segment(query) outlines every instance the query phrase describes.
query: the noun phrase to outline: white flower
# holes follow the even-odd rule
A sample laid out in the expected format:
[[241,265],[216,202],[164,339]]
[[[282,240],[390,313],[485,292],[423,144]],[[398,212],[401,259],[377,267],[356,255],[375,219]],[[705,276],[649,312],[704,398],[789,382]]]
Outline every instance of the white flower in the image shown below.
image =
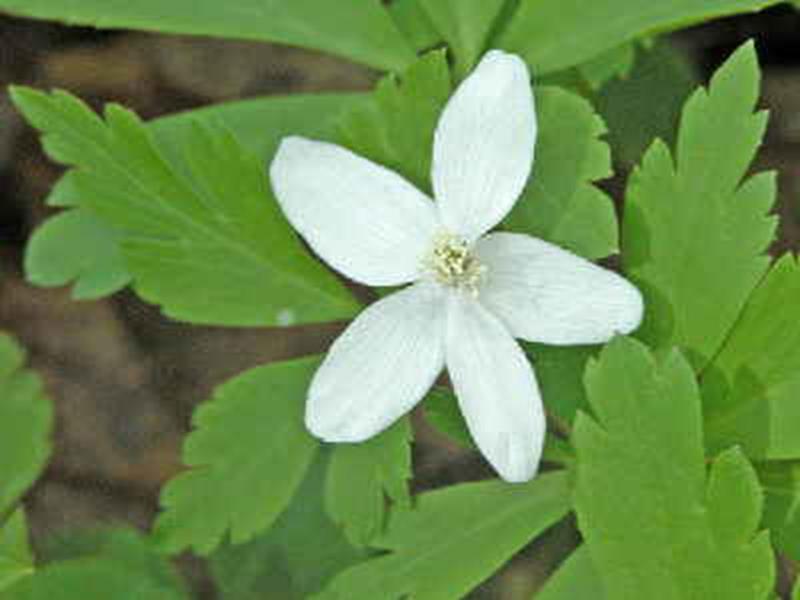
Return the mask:
[[547,426],[534,370],[514,338],[557,345],[596,344],[639,327],[644,306],[639,291],[624,279],[550,243],[520,233],[487,233],[507,215],[525,186],[533,165],[536,123],[529,71],[520,57],[492,50],[457,90],[442,113],[435,136],[432,177],[436,203],[397,174],[335,145],[294,137],[284,139],[271,166],[272,185],[286,217],[320,257],[349,278],[370,286],[409,286],[367,307],[335,342],[313,380],[307,400],[306,425],[313,434],[329,442],[360,442],[380,433],[419,402],[446,366],[471,435],[487,459],[505,480],[521,483],[536,475]]

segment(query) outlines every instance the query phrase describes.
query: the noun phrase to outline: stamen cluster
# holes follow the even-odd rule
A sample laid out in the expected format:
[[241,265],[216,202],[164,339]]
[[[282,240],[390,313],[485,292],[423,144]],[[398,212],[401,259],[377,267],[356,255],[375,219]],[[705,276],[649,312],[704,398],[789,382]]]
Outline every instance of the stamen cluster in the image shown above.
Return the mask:
[[433,249],[424,262],[425,270],[429,272],[438,283],[447,286],[465,290],[476,296],[482,280],[486,272],[486,267],[480,263],[472,251],[468,242],[459,236],[444,231],[435,238]]

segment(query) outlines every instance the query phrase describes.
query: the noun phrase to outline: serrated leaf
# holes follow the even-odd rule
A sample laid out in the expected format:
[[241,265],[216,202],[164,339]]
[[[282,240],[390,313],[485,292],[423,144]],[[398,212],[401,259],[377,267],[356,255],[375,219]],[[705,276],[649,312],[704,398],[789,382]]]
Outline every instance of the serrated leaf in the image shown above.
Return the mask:
[[25,258],[25,273],[28,281],[39,286],[62,286],[75,281],[72,293],[74,299],[95,299],[114,293],[127,285],[131,278],[127,271],[119,245],[119,235],[87,210],[73,209],[52,217],[36,230],[29,240]]
[[0,8],[15,15],[61,21],[71,24],[92,26],[103,29],[141,29],[151,31],[275,42],[330,52],[381,69],[401,69],[414,59],[413,52],[378,0],[337,0],[335,6],[326,0],[294,0],[288,3],[275,0],[232,0],[222,3],[212,0],[138,0],[134,2],[99,0],[0,0]]
[[426,12],[434,25],[441,33],[453,52],[457,74],[462,78],[471,70],[486,49],[488,38],[498,17],[506,4],[506,0],[416,0]]
[[51,563],[38,570],[31,576],[22,579],[2,594],[4,600],[110,600],[188,600],[187,595],[180,577],[165,559],[157,554],[151,542],[133,530],[113,530],[109,531],[77,534],[83,541],[72,545],[71,558],[63,561]]
[[420,189],[431,191],[430,177],[434,132],[442,110],[448,99],[451,89],[450,74],[444,52],[435,51],[427,54],[409,68],[400,80],[391,74],[380,81],[369,102],[359,106],[342,117],[340,128],[341,143],[362,157],[368,158],[403,175]]
[[331,585],[314,598],[318,600],[397,600],[402,597],[411,600],[454,600],[462,597],[497,569],[530,541],[563,517],[568,512],[568,479],[565,472],[541,475],[526,485],[511,485],[496,481],[457,485],[418,496],[415,510],[394,512],[387,534],[379,540],[379,546],[392,552],[345,571],[334,579]]
[[25,360],[25,352],[8,336],[0,334],[0,458],[0,518],[8,512],[39,476],[51,452],[50,436],[53,424],[53,407],[44,395],[41,381],[37,375],[22,368]]
[[366,558],[366,553],[350,545],[339,528],[335,526],[324,511],[323,502],[324,483],[329,463],[330,451],[321,452],[308,471],[306,478],[286,510],[271,529],[248,543],[236,546],[223,545],[209,559],[221,600],[302,600],[317,592],[338,572]]
[[707,600],[714,597],[729,600],[762,600],[772,588],[775,571],[767,532],[756,534],[763,500],[752,467],[736,448],[718,457],[706,478],[699,391],[690,364],[674,349],[657,362],[645,346],[629,338],[616,338],[604,350],[599,359],[587,368],[586,385],[596,420],[582,413],[576,421],[572,439],[578,455],[574,500],[578,522],[592,560],[610,598],[617,600],[656,598],[663,600]]
[[27,523],[24,511],[19,508],[0,528],[0,591],[4,590],[20,579],[34,573],[34,559],[29,544]]
[[580,600],[584,599],[599,600],[607,600],[608,596],[604,593],[602,581],[595,570],[585,544],[578,548],[562,563],[558,569],[547,581],[544,587],[534,595],[533,600]]
[[365,442],[358,444],[337,444],[333,450],[325,486],[325,507],[332,521],[342,528],[351,544],[358,546],[366,546],[383,531],[387,514],[387,498],[399,507],[406,508],[410,506],[408,483],[412,475],[410,443],[413,437],[408,418],[403,418],[383,433]]
[[637,335],[656,348],[680,346],[697,370],[703,369],[720,348],[753,289],[768,268],[769,259],[763,254],[774,235],[775,219],[767,216],[774,202],[775,184],[772,174],[757,175],[741,183],[760,144],[766,124],[766,113],[753,113],[758,98],[759,72],[754,46],[750,42],[737,51],[715,75],[708,90],[698,90],[686,104],[677,143],[677,162],[663,143],[657,141],[647,153],[642,164],[631,177],[626,199],[623,259],[626,272],[645,295],[645,321]]
[[588,101],[562,89],[545,87],[537,89],[537,116],[539,127],[536,156],[531,179],[525,191],[504,223],[507,228],[541,238],[559,245],[587,258],[601,258],[616,252],[618,245],[618,224],[611,199],[591,182],[609,177],[612,173],[609,146],[599,138],[605,133],[605,126]]
[[776,461],[757,464],[757,471],[765,496],[765,502],[762,526],[770,530],[772,541],[776,548],[792,557],[796,560],[800,560],[800,461]]
[[318,357],[273,364],[253,369],[231,380],[219,388],[211,401],[198,408],[193,419],[194,429],[184,444],[183,461],[190,469],[168,483],[161,494],[162,512],[156,522],[154,536],[165,551],[175,553],[190,547],[202,554],[209,554],[229,533],[232,543],[246,542],[271,525],[285,509],[300,484],[318,448],[317,442],[306,432],[303,421],[304,399],[308,384],[319,363]]
[[121,233],[123,254],[137,292],[146,300],[162,304],[165,314],[182,320],[223,325],[272,325],[284,322],[287,313],[295,323],[351,317],[359,305],[333,275],[307,253],[286,222],[270,192],[262,161],[242,148],[226,130],[196,124],[186,130],[184,151],[179,164],[166,161],[148,130],[134,114],[116,105],[108,105],[103,121],[75,98],[61,91],[50,95],[24,88],[14,88],[11,96],[33,126],[44,132],[43,145],[53,159],[79,168],[71,177],[80,192],[80,204]]
[[756,11],[772,5],[779,4],[781,0],[661,0],[598,0],[588,3],[583,0],[520,0],[518,9],[494,46],[523,56],[537,74],[545,74],[575,66],[624,43],[651,34],[676,29],[722,16]]
[[[173,163],[180,163],[183,149],[190,141],[191,131],[197,122],[221,124],[228,129],[238,142],[266,161],[273,155],[281,139],[288,135],[302,135],[322,139],[332,139],[335,121],[342,109],[364,103],[364,96],[359,94],[325,94],[269,97],[225,103],[160,118],[148,124],[160,148]],[[79,272],[83,274],[73,292],[73,296],[96,298],[116,291],[132,279],[122,257],[119,234],[108,224],[84,211],[80,211],[81,217],[57,216],[49,220],[35,233],[26,250],[28,280],[37,285],[63,285],[69,283]],[[49,206],[80,207],[81,192],[75,181],[75,170],[69,170],[55,185],[47,199]],[[71,259],[72,269],[53,268],[64,264],[60,254],[65,252]],[[81,240],[76,240],[73,234],[81,231]]]
[[800,458],[800,405],[797,400],[800,395],[800,324],[789,308],[800,302],[800,267],[794,257],[787,255],[776,263],[752,295],[721,351],[704,375],[702,387],[706,420],[707,446],[711,452],[739,443],[752,458],[777,460]]
[[420,5],[419,0],[394,0],[388,5],[387,9],[400,30],[418,51],[424,51],[430,49],[441,41],[441,35],[431,22],[427,14]]

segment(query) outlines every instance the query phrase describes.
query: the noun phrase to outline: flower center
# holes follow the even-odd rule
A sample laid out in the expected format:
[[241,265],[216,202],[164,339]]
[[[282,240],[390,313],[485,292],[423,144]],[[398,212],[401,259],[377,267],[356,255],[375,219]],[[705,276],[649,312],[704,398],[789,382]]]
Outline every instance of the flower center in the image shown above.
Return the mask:
[[477,296],[480,283],[486,273],[486,269],[474,255],[467,241],[460,237],[443,231],[434,240],[433,249],[423,262],[424,270],[430,273],[436,281],[443,285],[465,290]]

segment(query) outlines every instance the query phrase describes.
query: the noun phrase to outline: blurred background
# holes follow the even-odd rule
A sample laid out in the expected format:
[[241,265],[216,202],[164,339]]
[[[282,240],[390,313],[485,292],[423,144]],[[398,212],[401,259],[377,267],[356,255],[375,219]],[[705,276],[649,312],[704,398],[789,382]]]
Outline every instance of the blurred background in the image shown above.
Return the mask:
[[[52,212],[42,201],[62,171],[43,156],[36,137],[13,110],[5,94],[6,84],[22,83],[44,88],[66,88],[98,107],[111,100],[125,104],[147,119],[216,102],[258,95],[370,89],[378,74],[328,56],[276,46],[124,32],[109,33],[0,16],[0,236],[0,329],[16,336],[30,352],[30,365],[43,376],[58,413],[54,458],[45,475],[27,497],[35,546],[42,547],[48,538],[66,531],[109,524],[128,524],[147,529],[156,513],[159,487],[180,470],[179,451],[194,406],[208,397],[216,385],[251,366],[323,350],[342,324],[274,330],[241,330],[188,326],[168,321],[127,291],[96,302],[72,302],[67,289],[38,289],[25,283],[22,271],[23,252],[28,235]],[[784,6],[751,16],[723,20],[668,36],[648,50],[640,49],[636,66],[627,79],[614,81],[592,96],[609,124],[621,175],[605,184],[619,200],[626,172],[655,134],[668,136],[675,127],[681,102],[696,83],[704,80],[744,39],[756,38],[765,73],[763,105],[772,111],[771,126],[757,168],[780,171],[782,227],[776,252],[800,248],[800,12]],[[555,529],[469,598],[526,599],[575,541],[574,529],[567,523]],[[415,451],[417,490],[490,475],[477,457],[448,443],[421,424]],[[199,562],[187,557],[184,566],[201,598],[215,599]],[[784,579],[793,565],[784,564]]]

